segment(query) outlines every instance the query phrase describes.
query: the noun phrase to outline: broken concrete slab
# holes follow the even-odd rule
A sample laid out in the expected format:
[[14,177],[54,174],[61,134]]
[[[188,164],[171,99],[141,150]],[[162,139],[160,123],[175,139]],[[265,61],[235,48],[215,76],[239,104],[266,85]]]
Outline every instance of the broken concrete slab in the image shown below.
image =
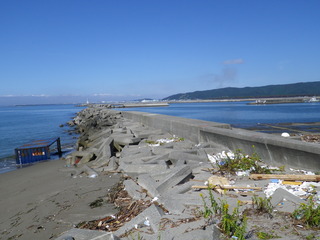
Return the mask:
[[133,155],[122,157],[121,158],[121,162],[128,164],[145,164],[154,159],[154,156],[144,156],[144,154],[143,153],[141,157],[138,153],[137,155]]
[[[90,161],[95,159],[96,157],[95,153],[91,152],[86,153],[88,154],[83,155],[83,156],[79,162],[77,164],[79,165],[87,163]],[[78,155],[75,156],[78,157]]]
[[149,173],[163,171],[167,170],[167,166],[166,165],[152,164],[128,164],[121,162],[120,162],[119,166],[119,170],[121,170],[129,174],[132,173],[136,174]]
[[64,233],[55,240],[90,240],[120,240],[119,238],[112,233],[103,231],[90,230],[84,229],[73,228]]
[[158,135],[162,133],[162,131],[158,129],[156,130],[147,130],[141,129],[141,126],[139,130],[132,130],[132,134],[133,133],[135,137],[143,139],[149,138],[152,135]]
[[114,139],[111,137],[107,137],[109,138],[104,139],[99,149],[99,155],[98,153],[97,158],[103,157],[106,158],[111,158],[109,157],[113,156],[113,143]]
[[137,144],[141,141],[141,138],[137,138],[135,137],[131,134],[116,135],[112,134],[111,136],[115,137],[114,138],[114,140],[115,144],[118,144],[122,146],[128,145],[132,145]]
[[[176,219],[171,216],[165,216],[162,218],[162,222],[166,222],[170,223],[176,227],[167,228],[167,229],[161,232],[161,239],[184,240],[205,239],[216,240],[220,239],[220,231],[213,225],[208,225],[204,219],[194,221],[192,217],[184,219]],[[180,222],[184,222],[184,224],[179,224]]]
[[111,129],[107,129],[96,133],[89,136],[88,135],[88,139],[92,142],[96,141],[97,140],[101,140],[102,138],[106,138],[110,136],[112,134],[112,130]]
[[192,172],[189,166],[176,166],[178,167],[174,167],[171,171],[165,178],[160,181],[158,185],[157,190],[160,194],[163,193],[184,180],[189,177],[191,177]]
[[123,181],[124,187],[124,188],[128,193],[131,198],[132,196],[132,199],[138,200],[146,198],[147,195],[146,194],[142,188],[135,182],[131,179],[130,179]]
[[155,155],[159,155],[170,154],[172,151],[172,149],[167,148],[163,146],[154,146],[156,147],[152,147],[152,153]]
[[180,194],[176,194],[172,192],[169,193],[171,194],[164,194],[159,196],[158,202],[164,206],[170,213],[171,214],[181,214],[186,211],[189,207],[189,206],[196,207],[194,206],[199,207],[203,206],[203,202],[201,198],[198,193]]
[[142,157],[153,156],[154,154],[152,152],[152,148],[148,146],[128,145],[124,147],[123,148],[121,152],[121,157],[124,157],[136,155],[136,157]]
[[167,161],[168,159],[169,154],[165,154],[161,155],[155,155],[151,156],[150,160],[146,161],[146,159],[140,159],[144,162],[150,164],[163,164],[163,161]]
[[145,189],[152,198],[157,197],[160,195],[156,188],[157,184],[155,180],[148,174],[142,174],[138,176],[138,180],[137,181],[140,186]]
[[190,181],[187,182],[182,184],[177,185],[173,187],[165,193],[167,194],[165,195],[176,194],[183,194],[191,190],[192,190],[192,186],[194,185],[194,182]]
[[272,196],[270,201],[273,207],[283,212],[287,212],[291,213],[296,209],[298,208],[301,203],[305,203],[305,201],[287,191],[287,190],[281,188],[277,188],[279,189],[276,189]]

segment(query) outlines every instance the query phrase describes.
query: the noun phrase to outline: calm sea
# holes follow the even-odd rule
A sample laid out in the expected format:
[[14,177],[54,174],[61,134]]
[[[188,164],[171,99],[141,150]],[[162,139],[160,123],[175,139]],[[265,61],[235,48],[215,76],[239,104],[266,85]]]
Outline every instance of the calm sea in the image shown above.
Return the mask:
[[20,106],[0,107],[0,173],[3,172],[9,171],[16,168],[14,157],[14,149],[33,140],[45,139],[55,137],[60,137],[63,151],[70,151],[76,142],[76,135],[70,135],[68,131],[72,129],[67,126],[61,127],[59,125],[65,125],[76,113],[82,109],[73,105],[35,105],[33,106]]
[[[279,123],[298,122],[303,123],[316,122],[320,122],[320,103],[275,104],[273,105],[247,105],[247,102],[216,102],[212,103],[181,103],[171,104],[167,107],[154,107],[138,108],[118,109],[122,111],[139,111],[169,115],[217,122],[228,123],[235,127],[244,128],[254,127],[260,124],[269,123],[275,124]],[[6,171],[11,170],[16,168],[13,158],[15,148],[32,140],[36,140],[44,138],[59,137],[65,149],[73,146],[76,141],[75,135],[69,135],[70,128],[66,126],[60,128],[59,126],[66,123],[78,112],[83,109],[72,105],[44,105],[40,106],[30,106],[0,107],[0,173]]]
[[124,111],[139,111],[177,116],[187,118],[197,119],[224,123],[228,123],[235,127],[244,128],[258,125],[262,123],[282,123],[299,122],[303,123],[314,122],[320,122],[320,102],[308,103],[273,104],[261,105],[248,105],[247,102],[211,102],[209,103],[179,103],[171,104],[167,107],[150,107],[138,108],[118,109]]

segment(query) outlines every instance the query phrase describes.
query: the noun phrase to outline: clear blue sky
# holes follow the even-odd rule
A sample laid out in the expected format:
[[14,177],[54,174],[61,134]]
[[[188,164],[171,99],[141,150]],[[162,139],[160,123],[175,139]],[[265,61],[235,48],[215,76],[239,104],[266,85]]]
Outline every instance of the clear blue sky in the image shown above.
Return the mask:
[[65,102],[78,96],[84,99],[115,100],[145,98],[161,98],[178,93],[227,87],[240,87],[315,81],[320,81],[320,0],[314,0],[260,0],[179,0],[144,1],[133,0],[0,0],[0,103],[13,101],[20,95],[29,100],[33,98],[46,103],[46,99]]

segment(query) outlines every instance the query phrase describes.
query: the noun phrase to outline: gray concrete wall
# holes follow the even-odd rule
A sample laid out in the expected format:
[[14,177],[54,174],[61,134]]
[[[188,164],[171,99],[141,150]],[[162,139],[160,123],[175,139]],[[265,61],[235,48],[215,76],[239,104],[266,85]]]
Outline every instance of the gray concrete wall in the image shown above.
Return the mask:
[[157,114],[129,111],[123,111],[122,114],[125,118],[131,119],[147,126],[159,129],[190,140],[196,143],[201,142],[213,142],[228,148],[233,151],[239,149],[250,155],[253,151],[253,145],[255,150],[266,163],[278,166],[284,165],[287,167],[316,171],[320,171],[320,145],[315,143],[308,143],[263,133],[259,133],[241,129],[232,129],[229,124],[218,123],[170,116]]

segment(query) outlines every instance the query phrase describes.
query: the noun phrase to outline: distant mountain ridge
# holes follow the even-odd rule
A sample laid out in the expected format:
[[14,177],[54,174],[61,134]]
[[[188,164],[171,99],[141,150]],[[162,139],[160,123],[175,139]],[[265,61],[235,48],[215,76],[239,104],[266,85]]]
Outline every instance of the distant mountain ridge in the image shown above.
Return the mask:
[[162,100],[195,100],[199,99],[203,100],[208,99],[238,98],[248,98],[271,97],[282,97],[305,96],[320,96],[320,81],[315,82],[302,82],[290,84],[272,85],[263,86],[259,87],[247,87],[241,88],[231,87],[216,89],[183,93],[172,95],[165,98]]

